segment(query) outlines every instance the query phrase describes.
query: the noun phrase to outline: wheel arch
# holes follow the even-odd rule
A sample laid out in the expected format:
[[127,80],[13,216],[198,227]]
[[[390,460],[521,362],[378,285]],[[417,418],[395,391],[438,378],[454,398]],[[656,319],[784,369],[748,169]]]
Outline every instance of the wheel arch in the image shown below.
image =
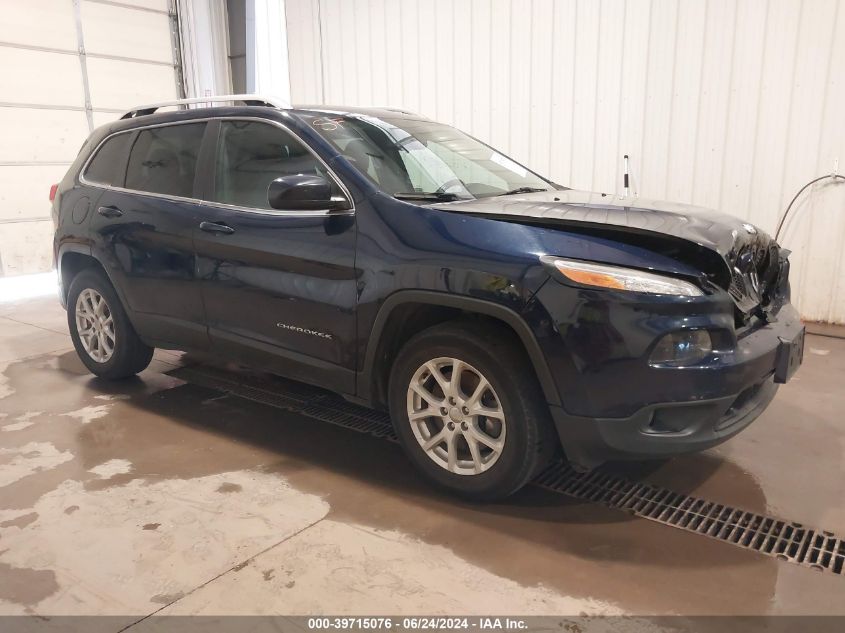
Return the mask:
[[62,304],[66,306],[68,291],[73,278],[83,270],[93,267],[98,267],[105,272],[104,266],[93,256],[89,247],[78,244],[65,244],[60,247],[57,259],[57,269],[59,285],[59,293]]
[[[538,343],[528,325],[519,313],[506,306],[477,298],[453,295],[433,291],[403,290],[390,295],[384,302],[378,311],[371,330],[362,368],[357,377],[357,392],[359,398],[373,406],[385,406],[387,402],[387,380],[392,363],[405,340],[418,331],[436,324],[464,316],[479,316],[498,323],[509,329],[520,343],[534,370],[546,400],[549,404],[560,405],[560,398],[547,363]],[[409,315],[413,315],[415,319],[410,329],[402,327]]]
[[107,267],[95,256],[90,248],[85,245],[77,244],[64,244],[59,251],[57,261],[57,271],[59,278],[59,294],[62,305],[67,309],[67,297],[72,280],[82,271],[91,268],[96,268],[105,276],[116,293],[131,322],[135,325],[134,316],[119,285],[115,283]]

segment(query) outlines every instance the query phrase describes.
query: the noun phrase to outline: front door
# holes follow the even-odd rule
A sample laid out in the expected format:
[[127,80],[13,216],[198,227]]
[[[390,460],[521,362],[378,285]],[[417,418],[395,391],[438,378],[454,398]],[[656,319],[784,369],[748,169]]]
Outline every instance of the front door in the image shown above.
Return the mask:
[[142,336],[155,340],[157,345],[201,349],[209,346],[199,285],[196,276],[192,236],[200,207],[193,195],[196,167],[206,122],[157,126],[120,134],[114,138],[128,138],[131,149],[124,174],[100,195],[90,222],[98,257],[104,265],[130,311],[136,328]]
[[204,196],[205,203],[194,238],[205,313],[213,348],[229,357],[268,367],[278,373],[347,393],[354,392],[356,293],[354,212],[278,211],[269,207],[267,196],[269,184],[278,177],[294,174],[320,174],[334,181],[338,194],[345,195],[325,164],[290,131],[278,124],[250,119],[226,119],[210,124],[209,139],[216,147]]

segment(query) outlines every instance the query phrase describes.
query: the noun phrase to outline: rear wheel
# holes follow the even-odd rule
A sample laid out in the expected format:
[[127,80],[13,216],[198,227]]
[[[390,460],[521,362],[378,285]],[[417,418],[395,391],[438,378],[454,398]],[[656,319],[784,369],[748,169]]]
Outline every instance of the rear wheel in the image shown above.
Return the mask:
[[553,451],[548,410],[529,362],[509,331],[497,326],[456,322],[433,327],[412,338],[400,352],[394,365],[390,387],[391,416],[402,444],[414,464],[435,483],[455,493],[474,499],[493,499],[507,496],[520,488],[547,463]]
[[150,363],[154,350],[141,341],[131,324],[113,288],[107,278],[96,269],[87,269],[78,274],[70,284],[67,302],[68,325],[75,348],[81,360],[92,373],[103,378],[116,379],[131,376],[145,369]]

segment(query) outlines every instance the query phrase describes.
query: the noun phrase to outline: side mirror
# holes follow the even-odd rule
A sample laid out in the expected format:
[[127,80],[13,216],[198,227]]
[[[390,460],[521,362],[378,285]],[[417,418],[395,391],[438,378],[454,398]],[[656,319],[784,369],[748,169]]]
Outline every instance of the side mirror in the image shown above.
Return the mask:
[[331,194],[331,185],[327,179],[318,175],[288,175],[273,180],[268,187],[268,201],[271,208],[286,211],[311,210],[336,210],[349,208],[349,204],[345,199],[333,198]]

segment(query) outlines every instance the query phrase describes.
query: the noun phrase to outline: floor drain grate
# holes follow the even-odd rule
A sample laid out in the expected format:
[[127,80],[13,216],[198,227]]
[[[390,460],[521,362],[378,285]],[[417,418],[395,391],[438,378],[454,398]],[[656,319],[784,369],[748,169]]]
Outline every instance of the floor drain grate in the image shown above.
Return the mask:
[[[608,474],[600,469],[587,473],[578,473],[563,462],[556,462],[532,482],[544,489],[627,512],[635,516],[722,541],[780,559],[822,571],[845,575],[845,541],[826,531],[811,529],[799,524],[761,515],[666,489]],[[194,367],[179,368],[168,373],[173,376],[201,386],[217,389],[247,399],[288,410],[319,420],[395,442],[397,438],[388,415],[349,402],[332,393],[288,380],[250,376],[251,385],[243,384],[243,376],[209,367]]]
[[636,516],[713,538],[784,560],[842,575],[845,562],[845,542],[829,532],[811,529],[799,524],[757,514],[688,495],[606,474],[599,470],[580,475],[564,463],[557,463],[540,475],[533,483],[543,488],[624,511]]

